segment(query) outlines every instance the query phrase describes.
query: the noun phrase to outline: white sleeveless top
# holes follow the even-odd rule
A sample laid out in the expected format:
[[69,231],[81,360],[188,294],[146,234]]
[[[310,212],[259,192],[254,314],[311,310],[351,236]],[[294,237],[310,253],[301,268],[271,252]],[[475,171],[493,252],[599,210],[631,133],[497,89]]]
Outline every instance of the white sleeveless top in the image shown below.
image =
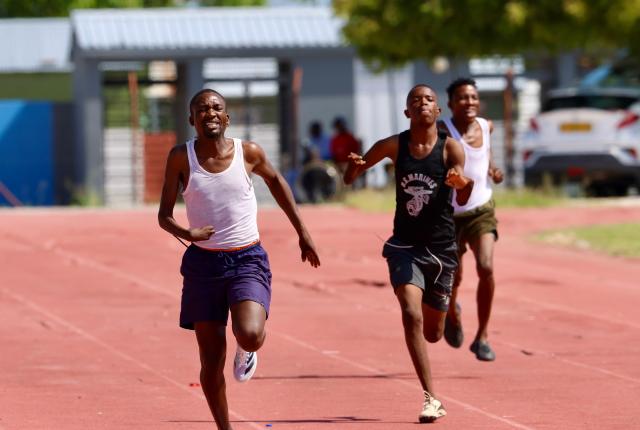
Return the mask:
[[464,150],[465,156],[464,175],[470,178],[474,181],[474,186],[468,201],[464,206],[457,205],[455,191],[452,203],[454,208],[454,213],[461,213],[478,207],[488,202],[492,196],[492,190],[488,174],[490,155],[490,128],[487,119],[477,117],[476,120],[480,126],[482,131],[482,147],[473,147],[466,143],[452,121],[448,118],[444,119],[444,123],[447,127],[452,137],[460,142]]
[[212,173],[205,170],[198,162],[194,147],[195,139],[188,140],[186,144],[190,171],[187,187],[182,193],[185,203],[190,228],[196,228],[211,225],[216,232],[207,240],[193,243],[205,249],[230,249],[243,247],[259,240],[259,235],[257,225],[257,202],[252,181],[245,169],[242,143],[240,139],[233,138],[234,155],[230,166],[224,171],[217,173]]

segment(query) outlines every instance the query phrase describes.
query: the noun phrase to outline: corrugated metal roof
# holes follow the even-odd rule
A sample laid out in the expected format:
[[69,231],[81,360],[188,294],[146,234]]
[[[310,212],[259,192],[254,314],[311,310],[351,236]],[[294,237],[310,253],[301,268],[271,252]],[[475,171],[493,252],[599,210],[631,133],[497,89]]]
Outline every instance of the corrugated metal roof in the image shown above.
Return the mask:
[[76,10],[71,14],[78,49],[90,51],[129,50],[154,50],[272,48],[295,48],[344,47],[340,32],[343,21],[333,16],[331,7],[298,7],[239,7],[114,10]]
[[0,71],[5,73],[16,72],[68,71],[72,68],[70,60],[71,30],[69,19],[52,19],[0,19]]

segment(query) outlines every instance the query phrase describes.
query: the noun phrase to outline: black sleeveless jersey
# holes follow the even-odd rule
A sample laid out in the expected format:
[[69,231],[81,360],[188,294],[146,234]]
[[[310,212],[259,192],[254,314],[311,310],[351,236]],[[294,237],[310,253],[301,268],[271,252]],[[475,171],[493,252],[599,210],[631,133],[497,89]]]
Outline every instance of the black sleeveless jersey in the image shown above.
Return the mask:
[[446,178],[447,168],[444,162],[444,150],[447,134],[439,132],[437,141],[429,155],[422,159],[416,159],[409,153],[409,144],[410,134],[407,130],[399,134],[397,159],[395,165],[396,191],[396,206],[393,235],[402,242],[412,245],[446,245],[455,241],[455,229],[453,220],[452,189],[444,183]]

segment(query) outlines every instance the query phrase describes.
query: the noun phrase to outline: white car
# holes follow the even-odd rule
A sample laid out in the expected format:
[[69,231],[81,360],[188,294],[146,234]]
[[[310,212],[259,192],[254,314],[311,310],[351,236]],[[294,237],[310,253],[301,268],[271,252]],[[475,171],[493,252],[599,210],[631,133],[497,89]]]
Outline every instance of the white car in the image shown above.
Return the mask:
[[589,194],[602,195],[626,195],[630,185],[640,190],[640,89],[618,88],[594,88],[587,89],[573,88],[550,91],[540,114],[531,119],[530,129],[522,138],[520,152],[523,158],[525,185],[537,186],[549,179],[555,184],[569,182],[578,182],[583,185]]

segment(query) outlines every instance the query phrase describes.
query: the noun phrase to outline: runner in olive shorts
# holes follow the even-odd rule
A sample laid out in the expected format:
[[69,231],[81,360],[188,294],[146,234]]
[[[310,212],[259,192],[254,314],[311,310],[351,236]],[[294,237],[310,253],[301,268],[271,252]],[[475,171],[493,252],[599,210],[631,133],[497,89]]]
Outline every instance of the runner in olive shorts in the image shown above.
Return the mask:
[[495,288],[495,281],[493,271],[493,258],[494,244],[498,237],[493,196],[492,183],[500,183],[503,179],[502,171],[493,164],[491,146],[492,121],[478,116],[480,102],[475,80],[467,78],[460,78],[452,82],[447,89],[449,100],[448,105],[452,114],[451,118],[444,118],[439,125],[441,130],[461,143],[465,154],[464,175],[473,180],[475,184],[470,197],[464,205],[458,205],[453,199],[456,235],[460,259],[459,267],[456,275],[444,333],[447,343],[457,349],[462,345],[464,339],[461,321],[461,308],[457,300],[457,287],[461,284],[463,269],[462,257],[468,244],[473,252],[478,279],[476,295],[478,322],[478,329],[469,348],[480,361],[495,361],[495,354],[488,341],[488,329]]
[[498,240],[497,221],[495,214],[495,203],[493,199],[483,205],[468,211],[460,213],[454,215],[454,220],[456,231],[456,239],[458,246],[458,252],[460,257],[467,251],[466,244],[478,239],[482,235],[486,233],[493,233],[496,241]]

